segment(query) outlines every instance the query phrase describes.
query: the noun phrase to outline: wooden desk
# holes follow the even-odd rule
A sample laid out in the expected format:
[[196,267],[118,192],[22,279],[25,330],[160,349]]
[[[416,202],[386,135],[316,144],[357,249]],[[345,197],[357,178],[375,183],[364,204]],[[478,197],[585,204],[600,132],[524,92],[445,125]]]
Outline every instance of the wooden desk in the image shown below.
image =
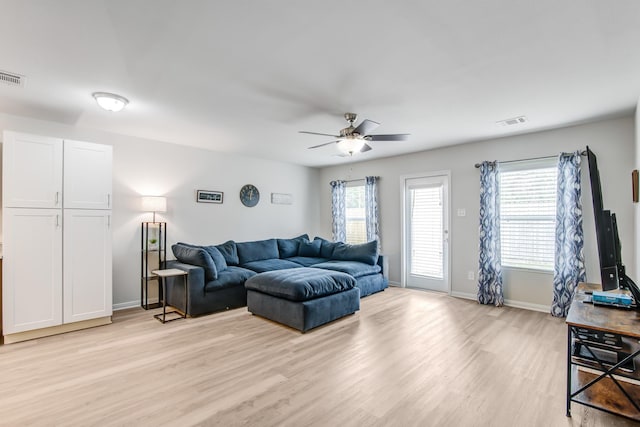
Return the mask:
[[[577,289],[566,319],[568,330],[567,365],[567,416],[571,416],[570,407],[572,401],[595,408],[636,420],[640,420],[640,329],[640,311],[607,307],[582,302],[588,297],[584,291],[602,290],[600,285],[580,283]],[[597,360],[589,361],[571,355],[576,345],[583,346],[589,354],[595,356],[592,351],[605,351],[628,355],[619,358],[619,363],[612,366]],[[621,348],[617,349],[583,338],[590,333],[621,335]],[[619,368],[626,360],[635,360],[635,372],[626,372]]]

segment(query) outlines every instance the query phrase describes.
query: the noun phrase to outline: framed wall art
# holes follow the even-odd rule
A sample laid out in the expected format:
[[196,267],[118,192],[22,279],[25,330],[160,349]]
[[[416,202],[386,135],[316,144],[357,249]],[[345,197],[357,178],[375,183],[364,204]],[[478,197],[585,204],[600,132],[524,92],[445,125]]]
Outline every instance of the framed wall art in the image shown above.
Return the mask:
[[196,201],[202,203],[210,203],[223,204],[223,192],[218,191],[202,190],[197,190],[196,197]]

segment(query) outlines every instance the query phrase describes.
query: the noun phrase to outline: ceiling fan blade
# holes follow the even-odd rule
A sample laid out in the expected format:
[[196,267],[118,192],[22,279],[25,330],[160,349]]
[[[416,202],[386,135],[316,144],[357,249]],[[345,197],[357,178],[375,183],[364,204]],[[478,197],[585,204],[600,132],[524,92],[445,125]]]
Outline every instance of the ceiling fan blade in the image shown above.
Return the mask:
[[368,135],[364,138],[368,141],[406,141],[410,135],[411,134],[389,134],[387,135]]
[[299,133],[309,134],[313,135],[328,136],[337,138],[341,137],[338,135],[334,135],[330,134],[313,132],[305,131],[299,131]]
[[321,147],[335,143],[337,143],[340,141],[332,141],[325,143],[309,147],[307,148],[309,149],[313,149]]
[[353,132],[363,136],[367,135],[381,125],[380,124],[376,122],[366,119],[356,127]]
[[361,152],[363,153],[368,151],[372,150],[372,147],[365,143],[360,151]]

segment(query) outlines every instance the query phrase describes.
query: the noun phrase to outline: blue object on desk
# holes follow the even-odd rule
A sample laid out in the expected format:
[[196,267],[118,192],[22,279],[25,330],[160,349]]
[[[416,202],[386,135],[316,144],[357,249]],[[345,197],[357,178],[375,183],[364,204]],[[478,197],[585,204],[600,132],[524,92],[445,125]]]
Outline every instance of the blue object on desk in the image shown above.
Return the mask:
[[600,291],[594,291],[592,295],[592,299],[594,304],[604,304],[622,306],[632,306],[632,299],[629,295],[621,293],[604,292]]

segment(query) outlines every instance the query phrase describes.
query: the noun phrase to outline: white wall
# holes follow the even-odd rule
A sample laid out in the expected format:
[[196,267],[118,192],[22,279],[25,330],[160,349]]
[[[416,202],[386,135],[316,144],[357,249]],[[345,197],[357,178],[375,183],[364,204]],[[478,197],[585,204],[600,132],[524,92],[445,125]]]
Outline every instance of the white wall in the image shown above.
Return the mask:
[[[330,197],[329,182],[335,179],[357,179],[369,175],[381,176],[379,190],[382,250],[390,259],[390,280],[399,284],[401,276],[401,212],[400,175],[446,170],[451,171],[451,212],[450,235],[452,294],[474,297],[477,290],[476,280],[467,280],[467,271],[473,271],[477,278],[478,250],[479,173],[473,164],[485,160],[505,161],[558,154],[562,151],[582,150],[588,145],[597,154],[602,183],[605,208],[616,211],[623,249],[623,255],[631,273],[635,274],[634,233],[634,214],[632,205],[630,172],[634,167],[634,117],[624,117],[564,128],[461,145],[395,157],[332,167],[322,169],[320,174],[322,235],[331,237]],[[550,306],[552,299],[552,274],[528,272],[520,270],[506,270],[504,276],[504,296],[511,304],[540,309]],[[590,190],[586,160],[583,164],[583,192],[585,247],[588,280],[599,282],[599,270]],[[466,210],[466,217],[455,216],[460,207]]]
[[[207,244],[221,243],[229,239],[238,241],[277,237],[292,237],[303,233],[316,234],[319,221],[319,201],[316,197],[319,173],[316,169],[158,142],[54,123],[0,114],[0,131],[10,130],[114,145],[113,212],[113,300],[116,307],[139,303],[140,290],[140,222],[151,220],[151,215],[140,211],[140,195],[162,195],[167,197],[168,212],[158,215],[157,220],[167,220],[168,245],[180,241]],[[250,183],[256,185],[262,194],[260,202],[256,207],[247,208],[240,203],[238,195],[241,186]],[[196,189],[224,191],[224,204],[195,203]],[[270,203],[270,192],[291,193],[295,202],[291,205],[274,205]],[[169,249],[168,258],[173,258]]]

